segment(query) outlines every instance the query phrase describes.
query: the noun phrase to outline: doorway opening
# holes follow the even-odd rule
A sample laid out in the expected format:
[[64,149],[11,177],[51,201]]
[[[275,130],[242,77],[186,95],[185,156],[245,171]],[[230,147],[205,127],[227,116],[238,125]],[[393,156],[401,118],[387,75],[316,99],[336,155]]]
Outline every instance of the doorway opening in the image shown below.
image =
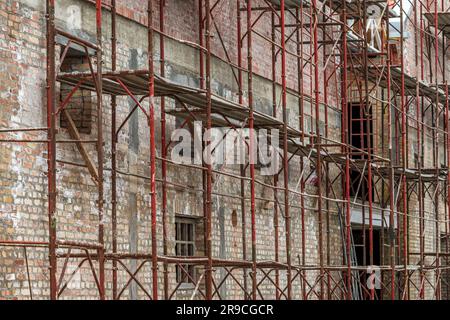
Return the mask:
[[[367,227],[364,230],[361,226],[360,228],[352,228],[352,232],[355,255],[355,261],[357,266],[381,266],[381,229],[373,229],[373,260],[371,264],[370,257],[370,250],[369,231]],[[361,270],[360,275],[361,282],[363,286],[365,286],[367,290],[365,290],[363,295],[365,299],[370,299],[368,292],[370,292],[370,288],[367,288],[367,276],[369,269],[367,270]],[[375,285],[375,300],[381,296],[381,290],[380,286]],[[377,278],[381,275],[376,274]]]

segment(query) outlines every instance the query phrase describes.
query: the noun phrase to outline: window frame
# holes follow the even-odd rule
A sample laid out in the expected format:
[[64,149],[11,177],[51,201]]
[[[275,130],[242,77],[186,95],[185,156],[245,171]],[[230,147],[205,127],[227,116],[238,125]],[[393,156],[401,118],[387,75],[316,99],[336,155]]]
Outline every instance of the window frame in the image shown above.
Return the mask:
[[[196,255],[196,226],[197,220],[193,217],[188,217],[177,215],[176,214],[174,228],[175,226],[175,256],[180,257],[191,257]],[[193,280],[190,279],[181,269],[177,264],[176,267],[176,281],[178,285],[179,283],[181,288],[191,288],[195,286],[196,276],[196,270],[194,265],[188,264],[181,264],[184,269],[189,273],[189,275]],[[184,234],[184,240],[182,226],[191,226],[191,231],[188,227]],[[180,246],[187,246],[184,250],[184,254],[182,253],[183,249],[176,249]]]

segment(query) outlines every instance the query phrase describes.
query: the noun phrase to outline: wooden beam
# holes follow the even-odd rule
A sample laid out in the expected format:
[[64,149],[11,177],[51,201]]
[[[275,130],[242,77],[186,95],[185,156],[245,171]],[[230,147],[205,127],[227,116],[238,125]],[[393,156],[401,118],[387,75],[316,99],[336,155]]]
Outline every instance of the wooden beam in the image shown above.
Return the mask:
[[[98,172],[96,167],[94,163],[90,157],[84,145],[80,142],[76,142],[77,147],[81,155],[84,160],[91,175],[95,183],[98,184]],[[70,134],[71,138],[78,141],[82,140],[79,132],[71,116],[68,111],[64,108],[63,113],[67,120],[68,126],[69,136]]]

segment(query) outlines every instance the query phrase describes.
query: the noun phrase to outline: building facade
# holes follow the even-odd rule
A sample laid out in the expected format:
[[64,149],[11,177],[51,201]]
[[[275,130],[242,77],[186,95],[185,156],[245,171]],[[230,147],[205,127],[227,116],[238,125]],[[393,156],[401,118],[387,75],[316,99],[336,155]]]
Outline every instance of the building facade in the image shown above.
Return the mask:
[[[387,1],[259,1],[226,0],[108,1],[66,0],[62,1],[0,0],[0,299],[262,299],[448,299],[449,188],[448,67],[448,3],[417,1],[412,5]],[[222,134],[228,148],[214,147],[214,163],[177,162],[180,129],[202,136],[212,127]],[[260,154],[249,152],[265,131],[278,157],[277,170],[269,172]],[[241,163],[228,156],[238,144],[242,149]],[[196,154],[181,154],[189,161]]]

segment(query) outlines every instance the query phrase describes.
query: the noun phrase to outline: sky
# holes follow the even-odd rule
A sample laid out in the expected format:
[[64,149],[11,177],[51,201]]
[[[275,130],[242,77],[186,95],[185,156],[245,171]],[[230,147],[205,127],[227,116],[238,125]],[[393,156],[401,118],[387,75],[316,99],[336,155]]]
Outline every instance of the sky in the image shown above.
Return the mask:
[[[403,9],[405,14],[409,13],[409,11],[411,7],[411,2],[408,0],[401,0],[403,4]],[[400,12],[400,7],[398,4],[394,9],[399,15]]]

